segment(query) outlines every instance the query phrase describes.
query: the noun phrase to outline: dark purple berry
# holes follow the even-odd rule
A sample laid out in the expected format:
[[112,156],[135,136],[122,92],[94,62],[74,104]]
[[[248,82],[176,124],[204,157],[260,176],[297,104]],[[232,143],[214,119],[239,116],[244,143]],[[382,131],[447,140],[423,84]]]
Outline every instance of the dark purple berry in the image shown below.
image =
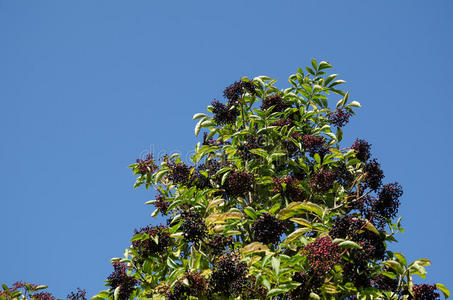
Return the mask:
[[131,276],[127,275],[126,272],[127,268],[126,265],[118,262],[113,262],[114,272],[108,276],[107,281],[107,285],[110,286],[112,291],[119,287],[119,299],[128,299],[130,294],[134,291],[135,285],[137,284],[137,280]]
[[266,97],[263,101],[261,106],[261,110],[266,110],[273,106],[272,112],[281,112],[285,110],[287,108],[291,106],[285,102],[279,95],[271,95],[273,96]]
[[383,171],[381,170],[380,165],[375,158],[365,165],[364,169],[363,169],[366,174],[364,180],[365,185],[369,188],[374,191],[378,190],[379,188],[382,184],[382,180],[384,177]]
[[285,227],[284,222],[275,218],[275,217],[268,214],[265,214],[261,216],[253,223],[252,228],[255,238],[255,240],[260,242],[264,244],[274,244],[279,242],[282,234],[284,233]]
[[356,158],[362,161],[362,162],[366,162],[370,157],[371,156],[370,151],[371,146],[368,142],[364,141],[366,140],[356,139],[355,143],[353,144],[351,148],[356,151]]
[[184,235],[184,239],[188,242],[196,242],[200,240],[206,236],[207,232],[207,228],[205,223],[203,219],[199,213],[195,211],[185,211],[181,213],[181,218],[183,221],[180,228]]
[[252,191],[252,186],[254,181],[253,179],[253,175],[249,173],[240,171],[234,171],[229,174],[225,182],[224,187],[225,191],[229,196],[233,197],[240,196],[244,196],[247,192]]
[[329,117],[329,122],[337,127],[342,127],[348,123],[349,122],[349,118],[352,116],[351,112],[350,112],[343,108],[337,108],[336,110],[330,113],[329,112],[328,119]]

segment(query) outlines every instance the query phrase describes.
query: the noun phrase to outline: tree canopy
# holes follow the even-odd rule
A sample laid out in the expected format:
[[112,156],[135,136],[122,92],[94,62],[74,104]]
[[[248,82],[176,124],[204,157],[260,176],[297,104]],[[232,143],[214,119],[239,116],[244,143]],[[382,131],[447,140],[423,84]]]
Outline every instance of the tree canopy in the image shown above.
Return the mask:
[[[134,186],[157,191],[155,199],[146,203],[155,206],[154,217],[160,214],[167,219],[166,224],[148,226],[136,229],[129,247],[121,258],[112,259],[114,271],[106,280],[106,288],[91,299],[398,299],[440,299],[440,294],[449,297],[449,291],[441,284],[414,284],[413,276],[425,277],[429,259],[407,262],[404,254],[391,251],[391,243],[397,243],[396,235],[403,230],[398,211],[403,190],[399,183],[386,181],[378,160],[371,155],[371,144],[359,138],[351,145],[342,146],[343,129],[361,104],[349,99],[349,93],[339,89],[345,81],[338,78],[338,74],[326,74],[332,66],[328,62],[312,60],[311,66],[301,69],[289,77],[289,87],[282,90],[275,87],[276,80],[265,76],[249,79],[245,77],[224,89],[225,102],[213,100],[205,113],[194,114],[196,137],[203,131],[203,138],[195,145],[195,154],[186,162],[176,152],[157,159],[151,153],[129,166],[137,178]],[[25,296],[19,288],[3,286],[2,299]],[[30,289],[28,297],[38,299],[36,292]],[[336,105],[329,105],[328,98],[336,98]]]

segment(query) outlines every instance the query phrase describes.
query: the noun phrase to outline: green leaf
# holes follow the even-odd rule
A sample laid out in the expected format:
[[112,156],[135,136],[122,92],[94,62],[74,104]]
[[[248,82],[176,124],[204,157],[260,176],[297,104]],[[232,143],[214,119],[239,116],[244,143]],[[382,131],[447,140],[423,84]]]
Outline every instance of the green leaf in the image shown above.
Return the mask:
[[250,152],[254,154],[258,155],[264,158],[267,158],[268,154],[266,150],[259,148],[255,148],[257,149],[250,149]]
[[346,240],[347,241],[343,241],[338,244],[341,248],[346,249],[350,248],[363,249],[361,248],[363,247],[358,244],[352,241]]
[[331,87],[341,84],[346,83],[346,81],[342,80],[337,80],[335,81],[328,86]]
[[290,221],[292,221],[296,223],[307,227],[311,227],[311,223],[307,220],[303,218],[290,218]]
[[380,234],[379,232],[373,224],[367,220],[366,222],[367,222],[364,228],[368,230],[373,232],[378,235]]
[[287,244],[293,241],[294,241],[302,235],[307,232],[311,230],[310,229],[306,227],[302,228],[300,228],[296,230],[286,237],[282,244],[286,245]]
[[336,132],[337,141],[340,142],[341,142],[341,141],[343,137],[343,133],[341,129],[342,128],[337,128],[337,134]]
[[224,199],[216,199],[218,200],[214,200],[209,203],[206,209],[207,212],[221,203],[225,201]]
[[276,258],[275,256],[273,257],[272,257],[271,261],[272,267],[277,278],[279,277],[280,271],[280,258]]
[[315,74],[315,72],[313,71],[314,70],[309,67],[306,67],[307,72],[312,75],[314,76]]
[[265,245],[259,242],[251,242],[253,243],[249,244],[242,248],[242,251],[243,255],[247,255],[252,253],[261,252],[265,252],[269,250],[268,246]]
[[159,182],[160,182],[162,178],[168,171],[167,169],[164,169],[159,171],[155,174],[154,182],[156,186]]
[[407,263],[406,259],[402,253],[394,253],[394,255],[397,259],[397,261],[401,264],[406,267],[407,265]]
[[312,59],[311,62],[314,70],[318,70],[318,65],[316,60],[314,59]]
[[224,174],[222,177],[221,181],[221,185],[225,185],[224,184],[229,175],[231,171],[229,171],[225,173]]
[[313,157],[314,157],[315,161],[319,164],[321,164],[321,159],[319,154],[317,153],[315,153]]
[[195,127],[195,136],[199,136],[198,135],[201,128],[202,123],[206,120],[206,117],[204,117],[198,121]]
[[196,113],[198,114],[194,114],[193,119],[194,120],[205,117],[207,117],[207,115],[203,113]]
[[259,218],[258,217],[255,210],[251,207],[247,206],[249,207],[244,208],[244,213],[248,215],[251,219],[255,220]]
[[310,202],[304,201],[306,202],[291,202],[288,206],[284,208],[278,213],[276,217],[281,220],[287,219],[302,212],[308,211],[312,212],[321,217],[323,216],[323,209],[319,206],[316,204]]
[[119,296],[120,288],[122,286],[117,286],[119,287],[115,288],[114,293],[114,300],[119,300]]
[[393,260],[389,260],[387,261],[383,261],[382,263],[386,266],[392,269],[398,274],[402,275],[404,272],[404,270],[399,262]]
[[322,299],[320,297],[320,296],[313,292],[311,292],[309,296],[309,299],[318,300]]
[[339,75],[337,74],[333,74],[329,76],[325,79],[324,84],[324,86],[326,86]]
[[353,101],[347,106],[352,107],[361,107],[361,104],[357,101]]
[[436,286],[439,290],[441,290],[444,295],[445,298],[448,298],[450,296],[450,292],[443,284],[439,283],[437,283]]
[[331,66],[328,62],[324,61],[322,61],[319,63],[318,70],[329,69],[327,68],[332,68],[332,64]]
[[278,288],[273,288],[275,289],[271,289],[267,294],[267,297],[272,297],[286,292],[286,290]]

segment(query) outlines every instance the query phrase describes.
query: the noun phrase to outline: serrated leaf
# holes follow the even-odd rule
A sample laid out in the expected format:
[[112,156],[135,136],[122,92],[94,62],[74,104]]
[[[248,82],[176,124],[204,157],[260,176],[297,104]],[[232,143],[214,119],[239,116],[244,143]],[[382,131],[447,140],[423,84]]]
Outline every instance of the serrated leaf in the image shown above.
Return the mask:
[[214,207],[225,201],[224,199],[216,199],[218,200],[214,200],[209,203],[206,209],[207,212]]
[[225,173],[224,174],[222,177],[221,181],[221,185],[225,185],[224,184],[229,175],[231,171],[229,171]]
[[363,249],[361,248],[363,247],[358,244],[352,241],[346,240],[347,241],[343,241],[337,244],[342,248],[345,249],[354,248],[359,249]]
[[264,149],[258,148],[254,148],[256,149],[250,149],[249,151],[254,154],[258,155],[264,158],[267,158],[268,154]]
[[354,107],[361,107],[361,104],[357,101],[353,101],[347,106]]
[[193,115],[193,120],[199,119],[200,118],[207,117],[207,115],[203,113],[197,113]]
[[121,285],[117,287],[116,287],[114,291],[114,300],[119,300],[119,294],[121,286]]
[[274,256],[271,259],[271,264],[275,274],[278,279],[280,272],[280,259]]
[[330,75],[326,78],[324,82],[324,86],[328,85],[328,84],[338,76],[338,74],[333,74],[331,75]]
[[267,294],[267,297],[272,297],[286,292],[286,290],[278,288],[273,288],[275,289],[271,289]]
[[342,80],[337,80],[335,81],[328,86],[331,87],[341,84],[346,83],[346,81]]
[[292,221],[296,223],[304,226],[309,227],[311,226],[311,223],[307,220],[303,218],[290,218],[290,221]]
[[309,299],[318,300],[322,299],[320,297],[320,296],[313,292],[310,292]]
[[389,260],[381,262],[386,266],[392,269],[398,274],[403,274],[404,272],[404,271],[400,263],[396,261],[392,260]]
[[228,212],[224,213],[214,213],[210,215],[206,218],[206,222],[209,224],[223,223],[227,220],[234,219],[243,219],[243,214],[239,212]]
[[309,231],[310,231],[310,229],[305,227],[306,228],[300,228],[296,230],[290,234],[286,237],[282,244],[284,244],[284,245],[296,240],[299,237],[305,233]]
[[367,223],[366,224],[364,228],[368,230],[373,232],[374,233],[378,235],[380,234],[378,230],[376,228],[370,221],[366,220]]
[[281,220],[284,220],[289,218],[302,212],[308,211],[312,212],[321,217],[323,216],[323,209],[319,206],[316,204],[310,202],[304,201],[306,202],[291,202],[288,206],[284,208],[278,213],[276,217]]
[[317,70],[318,69],[318,65],[316,60],[314,59],[312,59],[311,62],[314,70]]
[[243,255],[248,255],[252,253],[260,252],[264,252],[269,250],[268,246],[265,245],[259,242],[251,242],[253,243],[249,244],[242,248],[242,251]]
[[203,118],[199,120],[196,125],[194,130],[195,136],[198,136],[199,132],[201,128],[202,122],[207,118]]
[[254,220],[256,220],[258,217],[255,210],[251,207],[248,207],[244,208],[244,213],[248,215],[248,216]]
[[450,296],[450,292],[443,284],[439,283],[437,283],[436,286],[439,290],[441,290],[444,295],[444,296],[446,299]]
[[397,259],[398,262],[404,266],[407,266],[407,261],[406,259],[402,253],[394,253],[394,255]]
[[156,185],[160,182],[162,178],[168,171],[167,169],[165,169],[158,171],[155,175],[154,180],[154,184]]

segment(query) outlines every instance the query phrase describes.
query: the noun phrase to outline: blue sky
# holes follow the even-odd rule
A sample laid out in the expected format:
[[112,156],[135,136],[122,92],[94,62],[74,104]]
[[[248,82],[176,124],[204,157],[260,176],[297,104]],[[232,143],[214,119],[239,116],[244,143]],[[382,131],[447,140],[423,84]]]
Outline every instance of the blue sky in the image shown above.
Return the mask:
[[198,139],[194,137],[192,115],[203,111],[214,97],[221,99],[223,88],[243,76],[267,75],[279,79],[279,85],[284,87],[290,74],[309,63],[311,58],[329,61],[344,80],[353,100],[361,101],[363,107],[345,129],[344,145],[348,147],[357,136],[369,141],[386,174],[386,182],[398,181],[405,187],[400,212],[406,232],[392,249],[403,251],[409,259],[430,258],[434,264],[428,270],[427,282],[442,282],[453,289],[451,270],[452,228],[449,214],[453,207],[450,191],[453,165],[450,155],[452,151],[452,58],[453,2],[447,0],[431,1],[166,1],[141,0],[127,1],[102,0],[50,1],[0,0],[0,183],[1,213],[0,281],[9,284],[18,280],[47,284],[56,296],[64,298],[68,292],[79,287],[85,288],[90,296],[103,289],[103,281],[112,270],[108,259],[122,255],[135,227],[163,221],[150,219],[151,208],[143,203],[153,198],[153,193],[131,188],[135,178],[126,167],[150,148],[153,152],[191,151]]

